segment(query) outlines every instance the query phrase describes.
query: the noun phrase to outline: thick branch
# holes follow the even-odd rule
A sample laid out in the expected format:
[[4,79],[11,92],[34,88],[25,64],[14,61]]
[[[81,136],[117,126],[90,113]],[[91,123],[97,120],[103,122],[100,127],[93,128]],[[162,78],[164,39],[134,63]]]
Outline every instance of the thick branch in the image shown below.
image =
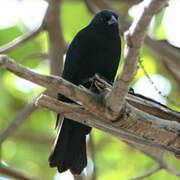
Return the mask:
[[[135,114],[136,112],[132,106],[128,106],[124,115],[118,122],[114,123],[113,122],[98,118],[90,113],[81,106],[73,104],[68,104],[49,97],[44,95],[39,97],[36,103],[39,107],[44,107],[50,109],[54,111],[62,114],[66,117],[87,125],[93,127],[97,128],[112,135],[131,142],[136,143],[142,144],[158,148],[179,154],[180,152],[178,144],[180,140],[179,138],[177,139],[177,128],[169,128],[167,124],[164,128],[155,121],[153,121],[153,117],[151,117],[151,123],[149,123],[149,116],[145,117],[146,114]],[[171,143],[172,139],[177,143]],[[161,136],[163,136],[163,140]],[[129,122],[132,121],[132,123]],[[146,130],[149,129],[149,131]]]
[[126,47],[125,65],[124,65],[122,73],[118,79],[114,84],[114,86],[111,93],[107,96],[107,106],[111,108],[115,113],[114,116],[117,117],[119,113],[129,88],[130,84],[133,79],[136,72],[136,68],[139,56],[140,50],[141,47],[144,41],[146,31],[151,20],[154,14],[158,13],[165,5],[167,2],[167,0],[151,0],[147,1],[144,1],[144,8],[138,19],[135,20],[126,34],[126,40],[127,38]]
[[[47,88],[50,90],[57,91],[57,93],[60,93],[77,102],[82,102],[83,106],[89,110],[92,114],[88,112],[81,109],[71,109],[71,113],[63,114],[71,119],[81,122],[93,127],[100,128],[104,131],[116,136],[127,139],[127,137],[131,139],[129,140],[135,142],[140,142],[143,144],[154,146],[173,152],[178,155],[180,154],[179,147],[180,140],[179,136],[180,124],[179,126],[180,119],[178,113],[168,112],[169,109],[162,106],[160,110],[160,116],[157,116],[156,114],[144,112],[141,109],[142,104],[137,105],[140,97],[137,97],[136,101],[134,101],[135,107],[134,107],[132,102],[131,105],[127,102],[123,107],[123,113],[113,124],[109,119],[108,121],[105,115],[106,112],[101,105],[101,99],[102,95],[98,95],[91,92],[83,88],[78,87],[67,81],[59,77],[53,76],[42,75],[31,71],[8,59],[7,56],[0,56],[0,66],[6,67],[9,70],[21,77],[31,81]],[[152,107],[157,110],[157,106],[153,106],[153,102],[150,101],[146,108],[148,112],[151,105]],[[68,110],[62,112],[69,112],[69,109],[65,109]],[[54,111],[59,112],[57,109]],[[167,118],[172,117],[170,120]],[[132,133],[128,133],[128,131]],[[133,102],[133,100],[130,101]]]

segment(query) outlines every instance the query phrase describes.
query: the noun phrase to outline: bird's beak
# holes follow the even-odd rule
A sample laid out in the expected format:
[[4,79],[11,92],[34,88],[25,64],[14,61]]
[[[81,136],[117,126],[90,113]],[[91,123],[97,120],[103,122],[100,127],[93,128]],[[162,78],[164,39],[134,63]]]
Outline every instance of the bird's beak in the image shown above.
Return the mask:
[[117,19],[112,15],[110,20],[108,20],[108,25],[117,24]]

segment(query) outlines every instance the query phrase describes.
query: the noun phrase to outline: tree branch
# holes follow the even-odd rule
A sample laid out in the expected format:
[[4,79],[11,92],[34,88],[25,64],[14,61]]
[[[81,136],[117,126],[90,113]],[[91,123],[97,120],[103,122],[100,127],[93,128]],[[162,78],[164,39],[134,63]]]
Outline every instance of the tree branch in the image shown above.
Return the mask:
[[151,170],[148,172],[140,176],[133,178],[129,179],[132,180],[138,180],[143,179],[152,175],[157,172],[161,170],[162,168],[158,166],[159,167],[154,168],[156,169]]
[[0,144],[4,142],[7,138],[13,134],[16,130],[27,118],[34,110],[35,112],[35,109],[38,109],[34,106],[34,102],[32,103],[31,103],[26,106],[17,114],[14,120],[12,120],[12,121],[5,130],[0,133]]
[[1,173],[10,177],[15,178],[19,180],[38,180],[34,178],[30,178],[19,172],[11,169],[11,168],[5,166],[0,163],[0,173]]
[[127,40],[126,45],[126,49],[125,64],[123,68],[123,70],[120,76],[116,82],[114,83],[112,91],[108,94],[106,99],[107,101],[106,103],[108,107],[112,107],[111,108],[114,112],[114,117],[117,117],[124,102],[125,97],[127,94],[130,84],[134,77],[136,72],[136,68],[138,61],[139,57],[140,49],[144,41],[146,31],[151,20],[153,16],[157,13],[164,7],[167,2],[167,0],[150,0],[148,1],[144,1],[144,6],[143,10],[138,19],[135,20],[131,26],[126,34],[126,38]]
[[62,73],[63,67],[63,56],[66,50],[66,47],[64,39],[60,22],[59,13],[60,8],[61,0],[51,0],[49,3],[48,9],[47,9],[45,17],[43,23],[43,28],[47,30],[49,37],[49,55],[51,74],[54,75],[59,75]]
[[[153,108],[157,110],[157,105],[161,106],[160,113],[161,117],[150,114],[141,110],[137,108],[143,106],[140,104],[135,107],[126,102],[123,108],[122,115],[114,122],[110,121],[111,118],[107,119],[106,116],[101,114],[105,112],[101,106],[101,102],[102,94],[98,95],[91,92],[84,88],[78,87],[62,78],[54,76],[49,76],[36,73],[29,70],[8,59],[8,56],[0,56],[0,66],[6,67],[9,70],[17,75],[47,88],[50,90],[57,91],[57,93],[60,93],[77,102],[82,102],[83,106],[89,111],[85,111],[81,109],[75,109],[69,106],[67,107],[71,109],[71,113],[63,114],[65,116],[76,121],[79,121],[88,125],[94,127],[98,128],[115,136],[127,139],[130,141],[157,147],[168,151],[173,152],[178,156],[180,154],[179,145],[180,140],[179,135],[180,126],[179,122],[180,122],[179,114],[174,112],[168,113],[169,109],[164,107],[159,104],[155,103],[156,104]],[[58,109],[52,109],[55,111],[61,113]],[[47,106],[49,102],[44,102],[45,106]],[[175,117],[170,119],[166,119],[165,117]],[[151,99],[150,103],[153,107],[153,102]],[[57,103],[59,103],[57,99],[53,100]],[[138,104],[137,100],[134,104]],[[67,108],[66,111],[70,112]],[[51,106],[47,108],[51,108]]]
[[180,176],[180,172],[177,171],[168,165],[163,159],[163,157],[161,157],[161,156],[151,152],[141,147],[141,146],[129,143],[127,143],[131,146],[137,149],[153,159],[159,164],[159,166],[153,170],[152,170],[148,172],[143,175],[139,176],[135,178],[130,179],[133,180],[137,180],[142,179],[146,177],[150,176],[155,173],[163,169],[165,169],[171,173],[176,176]]
[[24,43],[25,42],[26,42],[30,39],[34,37],[41,32],[42,28],[42,26],[40,26],[40,27],[33,31],[23,36],[21,36],[15,39],[8,43],[3,46],[0,47],[0,54],[6,53],[20,45]]
[[[178,155],[180,152],[178,144],[175,144],[180,140],[172,131],[167,129],[168,125],[166,128],[160,127],[156,127],[155,122],[151,123],[147,122],[149,117],[145,119],[142,118],[142,115],[138,114],[131,109],[128,109],[128,118],[126,112],[118,123],[114,123],[97,117],[90,113],[81,106],[78,105],[65,103],[50,97],[43,95],[37,99],[36,104],[37,106],[47,108],[61,114],[66,117],[87,125],[93,127],[97,128],[112,135],[120,138],[125,140],[125,141],[142,144],[168,151],[173,152]],[[174,134],[174,139],[176,143],[169,143],[172,141],[172,134]],[[161,136],[163,136],[163,140]],[[146,130],[149,129],[149,131]]]

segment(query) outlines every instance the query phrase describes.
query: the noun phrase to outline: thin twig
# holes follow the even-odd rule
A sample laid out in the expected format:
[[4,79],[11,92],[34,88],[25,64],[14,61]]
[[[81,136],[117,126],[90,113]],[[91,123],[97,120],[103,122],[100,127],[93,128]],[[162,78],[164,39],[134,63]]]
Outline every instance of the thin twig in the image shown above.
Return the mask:
[[132,180],[136,180],[143,179],[145,177],[151,176],[153,174],[163,169],[165,169],[171,173],[176,176],[180,176],[180,172],[177,171],[168,165],[160,155],[153,153],[150,151],[146,149],[145,149],[139,145],[130,143],[127,143],[131,146],[142,152],[153,159],[158,163],[158,167],[155,169],[149,172],[145,173],[145,174],[135,178],[130,179]]
[[138,180],[143,179],[150,176],[154,174],[162,169],[161,167],[158,167],[140,176],[133,178],[129,179],[132,180]]
[[21,134],[23,133],[16,135],[13,136],[13,137],[15,140],[20,141],[28,142],[34,145],[38,144],[37,145],[41,144],[42,145],[46,145],[44,146],[51,144],[52,142],[52,137],[46,137],[48,136],[44,134],[42,135],[37,135],[39,136],[35,135],[31,135],[26,133]]
[[39,179],[31,178],[30,178],[23,174],[10,168],[5,166],[0,163],[0,173],[6,175],[10,177],[15,178],[19,180],[37,180]]
[[25,61],[26,60],[33,59],[34,58],[47,59],[48,59],[48,53],[36,52],[35,53],[25,56],[22,60],[21,62],[20,60],[20,63]]
[[26,42],[30,39],[34,37],[40,33],[42,29],[42,26],[40,26],[40,27],[33,31],[27,34],[17,38],[8,43],[3,46],[0,47],[0,54],[6,53],[20,45]]
[[12,120],[12,121],[5,130],[0,133],[0,144],[4,142],[10,135],[11,137],[13,133],[14,134],[17,129],[18,128],[19,128],[31,113],[37,109],[38,108],[34,106],[34,103],[31,103],[27,105],[26,104],[25,108],[22,109],[16,116],[14,120]]

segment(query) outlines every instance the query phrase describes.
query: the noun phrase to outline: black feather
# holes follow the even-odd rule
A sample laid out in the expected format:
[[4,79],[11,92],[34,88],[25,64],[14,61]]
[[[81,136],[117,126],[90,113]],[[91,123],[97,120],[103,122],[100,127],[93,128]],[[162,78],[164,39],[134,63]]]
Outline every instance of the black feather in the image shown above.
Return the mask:
[[[107,10],[103,10],[96,15],[88,26],[81,30],[74,38],[67,51],[64,69],[62,77],[67,80],[77,85],[81,84],[87,79],[93,76],[98,73],[104,77],[111,82],[114,80],[118,66],[120,58],[121,48],[121,43],[119,35],[117,19],[118,17],[116,13],[112,11]],[[74,174],[80,174],[87,164],[86,145],[86,135],[90,132],[91,128],[89,127],[73,121],[69,119],[65,118],[61,128],[59,128],[59,133],[51,154],[49,158],[49,162],[51,167],[57,167],[59,172],[63,172],[69,169]],[[67,102],[73,102],[65,97],[60,95],[58,99]],[[58,114],[58,118],[60,117]]]

